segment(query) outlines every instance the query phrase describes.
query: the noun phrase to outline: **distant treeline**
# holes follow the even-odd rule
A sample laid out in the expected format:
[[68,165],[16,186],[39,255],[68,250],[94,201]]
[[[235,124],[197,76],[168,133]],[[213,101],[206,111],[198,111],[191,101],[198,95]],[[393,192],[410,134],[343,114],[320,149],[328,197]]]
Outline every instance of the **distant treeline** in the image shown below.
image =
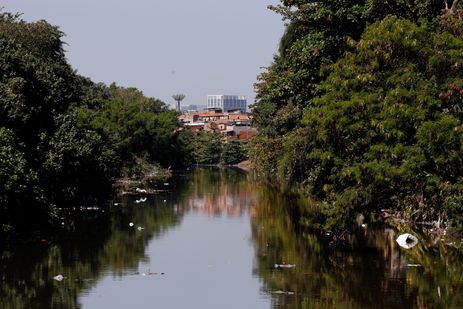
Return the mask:
[[437,221],[457,225],[463,225],[463,14],[461,2],[457,0],[394,1],[311,1],[285,0],[271,8],[281,14],[288,23],[272,65],[261,74],[256,85],[257,99],[253,107],[253,120],[259,132],[253,143],[251,158],[257,171],[280,183],[301,185],[309,196],[316,201],[310,209],[305,209],[302,221],[313,227],[339,231],[350,226],[356,214],[400,213],[401,218],[422,221]]

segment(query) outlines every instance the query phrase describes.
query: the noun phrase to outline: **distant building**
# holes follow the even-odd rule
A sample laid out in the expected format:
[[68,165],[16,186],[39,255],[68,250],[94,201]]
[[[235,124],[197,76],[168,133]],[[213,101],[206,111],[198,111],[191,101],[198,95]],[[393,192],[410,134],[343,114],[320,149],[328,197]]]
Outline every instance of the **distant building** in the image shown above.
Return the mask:
[[198,108],[198,106],[193,104],[189,104],[191,105],[185,105],[181,106],[181,112],[195,112],[199,111]]
[[232,110],[239,110],[244,113],[246,112],[247,108],[247,101],[245,96],[231,95],[207,95],[207,108],[210,109],[215,108],[220,109],[224,112],[228,112]]
[[256,134],[257,130],[251,126],[251,120],[249,114],[238,111],[230,112],[224,112],[219,108],[211,108],[207,111],[187,113],[178,116],[183,124],[183,129],[196,132],[201,131],[221,133],[223,136],[224,140],[233,140],[246,141]]

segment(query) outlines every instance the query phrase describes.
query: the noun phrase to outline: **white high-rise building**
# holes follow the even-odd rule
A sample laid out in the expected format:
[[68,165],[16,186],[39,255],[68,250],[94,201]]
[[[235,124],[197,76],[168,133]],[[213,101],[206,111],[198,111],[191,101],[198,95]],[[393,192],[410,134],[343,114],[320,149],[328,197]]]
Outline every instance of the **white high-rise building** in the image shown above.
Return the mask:
[[230,95],[207,95],[207,108],[219,108],[223,110],[221,111],[227,112],[231,110],[239,110],[242,112],[246,112],[247,108],[247,101],[246,96]]

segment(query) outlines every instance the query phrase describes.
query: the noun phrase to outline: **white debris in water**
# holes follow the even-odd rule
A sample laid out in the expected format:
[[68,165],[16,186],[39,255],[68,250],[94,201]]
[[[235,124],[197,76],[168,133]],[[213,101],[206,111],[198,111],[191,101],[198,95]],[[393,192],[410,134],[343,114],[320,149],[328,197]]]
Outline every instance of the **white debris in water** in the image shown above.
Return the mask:
[[293,295],[296,293],[289,291],[276,290],[278,291],[272,291],[272,293],[277,294]]
[[130,227],[133,227],[134,225],[133,221],[132,223],[131,221],[129,224]]
[[55,280],[58,281],[62,281],[64,278],[64,276],[60,274],[52,278]]
[[297,266],[294,264],[274,264],[274,267],[277,268],[293,268]]
[[145,198],[141,198],[136,200],[135,203],[140,204],[138,203],[143,203],[147,201],[147,200],[146,196]]
[[400,236],[396,239],[396,241],[399,245],[400,246],[406,249],[409,249],[417,245],[418,243],[418,238],[408,233],[405,233],[405,234],[398,235]]

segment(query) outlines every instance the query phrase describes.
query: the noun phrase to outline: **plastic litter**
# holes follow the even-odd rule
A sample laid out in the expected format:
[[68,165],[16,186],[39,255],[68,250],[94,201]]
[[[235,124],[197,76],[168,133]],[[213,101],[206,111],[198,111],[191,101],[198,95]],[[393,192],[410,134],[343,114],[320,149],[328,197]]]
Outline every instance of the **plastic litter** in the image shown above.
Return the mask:
[[293,268],[297,266],[294,264],[274,264],[274,267],[277,268]]
[[61,281],[64,279],[64,276],[60,274],[52,278],[55,280],[60,282]]
[[399,245],[400,246],[406,249],[409,249],[417,245],[418,243],[418,238],[408,233],[403,234],[399,235],[396,241]]
[[141,189],[137,187],[135,190],[136,192],[141,193],[147,193],[147,190],[143,189]]
[[145,198],[141,198],[136,200],[135,203],[139,204],[137,203],[143,203],[147,201],[147,200],[146,196]]
[[272,291],[272,293],[277,294],[293,295],[296,293],[289,291],[276,290],[278,291]]
[[132,223],[131,221],[129,224],[130,227],[133,227],[134,225],[133,221]]

